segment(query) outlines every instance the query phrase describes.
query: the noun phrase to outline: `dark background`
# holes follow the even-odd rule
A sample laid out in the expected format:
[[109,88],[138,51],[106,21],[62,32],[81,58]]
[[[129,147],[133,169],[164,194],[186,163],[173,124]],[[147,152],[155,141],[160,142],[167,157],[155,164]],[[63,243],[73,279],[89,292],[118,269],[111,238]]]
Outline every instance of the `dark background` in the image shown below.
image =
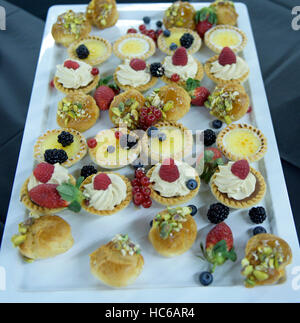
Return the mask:
[[[298,234],[300,237],[300,200],[299,196],[300,170],[300,31],[294,31],[291,27],[292,16],[291,11],[294,6],[300,5],[300,1],[290,0],[242,0],[248,7],[270,108],[285,177]],[[0,107],[1,111],[0,124],[0,221],[0,230],[2,230],[5,220],[18,157],[37,62],[46,15],[49,7],[58,4],[81,4],[89,2],[82,0],[11,0],[7,2],[0,0],[0,5],[5,7],[7,15],[7,31],[0,31]],[[171,2],[159,0],[157,1],[117,1],[118,3],[147,2]]]

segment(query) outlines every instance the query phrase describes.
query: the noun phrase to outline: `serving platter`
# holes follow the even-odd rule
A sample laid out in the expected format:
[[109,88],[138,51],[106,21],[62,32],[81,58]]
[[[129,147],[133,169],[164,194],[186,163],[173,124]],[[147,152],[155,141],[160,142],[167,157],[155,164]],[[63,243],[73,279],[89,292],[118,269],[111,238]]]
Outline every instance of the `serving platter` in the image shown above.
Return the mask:
[[[287,241],[291,247],[294,256],[293,263],[287,269],[287,281],[280,285],[246,289],[243,285],[243,278],[240,274],[240,261],[243,257],[244,248],[254,226],[248,219],[248,210],[232,210],[226,222],[233,231],[238,259],[236,263],[229,262],[217,269],[213,285],[205,288],[199,284],[198,277],[200,272],[207,269],[207,264],[198,258],[200,242],[205,240],[206,234],[212,226],[206,218],[207,208],[215,201],[206,184],[201,185],[200,194],[187,204],[194,204],[200,207],[196,219],[198,230],[198,237],[192,249],[182,256],[169,259],[160,257],[153,249],[147,237],[150,228],[149,224],[151,220],[163,207],[155,203],[150,209],[140,209],[131,204],[128,208],[113,216],[100,218],[81,211],[78,215],[65,210],[60,214],[71,226],[75,242],[74,247],[66,253],[55,258],[29,264],[25,263],[11,244],[11,238],[17,231],[18,225],[29,214],[19,200],[19,193],[23,183],[32,171],[35,164],[33,157],[33,147],[37,138],[48,130],[58,128],[56,121],[57,104],[64,95],[49,87],[49,82],[53,79],[56,67],[68,57],[66,49],[55,45],[50,29],[58,16],[69,9],[85,12],[86,5],[61,5],[51,7],[48,13],[21,149],[7,217],[0,256],[2,290],[0,294],[0,300],[10,301],[139,302],[196,302],[207,301],[211,302],[228,301],[299,301],[299,292],[296,273],[300,265],[298,241],[288,197],[264,87],[247,8],[243,3],[235,3],[239,15],[238,27],[244,31],[248,38],[248,43],[241,55],[247,62],[250,68],[250,77],[244,85],[251,100],[252,112],[243,117],[240,121],[254,125],[264,133],[268,141],[268,152],[262,160],[250,165],[262,173],[267,183],[267,194],[260,204],[267,210],[268,218],[264,225],[268,232],[276,234]],[[113,289],[102,284],[91,275],[89,267],[89,254],[112,238],[116,233],[126,233],[141,246],[145,262],[144,270],[134,284],[122,289]],[[170,4],[153,3],[151,4],[128,4],[118,5],[120,17],[116,26],[101,31],[93,29],[91,34],[105,38],[112,43],[127,32],[127,28],[140,26],[143,16],[150,16],[153,24],[162,19],[163,13]],[[179,122],[193,131],[208,129],[213,118],[204,107],[193,107]],[[83,134],[87,138],[95,135],[101,130],[113,127],[107,113],[103,112],[95,125]],[[100,68],[101,76],[112,75],[120,60],[113,55]],[[214,54],[203,44],[200,50],[194,55],[203,63]],[[69,172],[78,177],[81,166],[92,163],[87,155],[82,161],[72,167]],[[132,179],[134,170],[129,166],[117,171]],[[162,61],[165,55],[158,50],[152,58],[148,62]],[[202,85],[213,91],[214,84],[205,76]],[[195,8],[199,9],[209,3],[193,3]],[[163,86],[163,82],[159,81],[155,87]]]

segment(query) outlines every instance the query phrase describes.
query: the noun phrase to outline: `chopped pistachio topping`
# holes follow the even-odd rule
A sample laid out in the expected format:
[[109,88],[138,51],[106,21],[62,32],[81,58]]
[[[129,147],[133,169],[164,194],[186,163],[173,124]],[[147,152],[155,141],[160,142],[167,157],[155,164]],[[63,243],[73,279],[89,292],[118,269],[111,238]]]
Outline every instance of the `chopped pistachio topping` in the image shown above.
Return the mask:
[[91,118],[91,116],[85,108],[83,104],[78,102],[78,103],[74,102],[76,103],[69,102],[65,97],[58,105],[58,109],[57,113],[59,117],[65,120],[65,125],[67,126],[70,120],[74,120]]
[[107,21],[108,17],[112,10],[113,6],[114,5],[107,3],[105,3],[101,6],[100,11],[98,18],[99,23],[103,26],[105,26],[107,25]]
[[20,245],[25,241],[27,232],[28,232],[28,228],[34,223],[34,219],[32,218],[30,218],[25,221],[19,224],[18,229],[19,233],[13,236],[11,240],[14,246],[14,247],[18,247]]
[[139,103],[136,99],[132,98],[128,98],[125,102],[120,102],[119,106],[111,108],[111,110],[114,116],[112,117],[112,121],[116,124],[126,124],[129,129],[136,129],[138,125],[139,117],[139,107],[140,107]]
[[128,256],[132,256],[135,254],[140,254],[141,251],[139,245],[132,242],[130,238],[129,238],[127,234],[117,234],[112,240],[112,241],[114,244],[116,249],[120,251],[123,256],[130,255]]
[[71,10],[67,11],[63,17],[63,18],[62,22],[65,29],[69,32],[78,36],[79,36],[81,28],[81,26],[86,20],[86,18],[84,14],[80,13],[75,13]]

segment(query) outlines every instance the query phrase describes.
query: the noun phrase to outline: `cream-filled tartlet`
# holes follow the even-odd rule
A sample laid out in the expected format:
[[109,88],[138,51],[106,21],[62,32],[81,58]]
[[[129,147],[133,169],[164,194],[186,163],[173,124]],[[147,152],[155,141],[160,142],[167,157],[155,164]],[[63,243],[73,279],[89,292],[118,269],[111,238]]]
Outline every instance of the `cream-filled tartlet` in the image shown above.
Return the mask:
[[168,206],[176,205],[187,202],[197,194],[200,186],[200,179],[195,169],[186,163],[169,158],[160,163],[158,163],[150,169],[147,175],[150,179],[151,185],[151,197],[159,203]]
[[143,92],[154,86],[157,82],[157,78],[152,76],[149,69],[145,61],[140,59],[135,58],[130,60],[126,59],[122,64],[118,66],[114,74],[114,78],[115,82],[120,88],[124,90],[135,89],[139,91]]
[[99,74],[99,70],[84,62],[76,60],[66,60],[63,64],[57,65],[56,72],[54,79],[54,84],[57,89],[62,92],[67,94],[81,92],[88,93],[92,91],[96,87],[98,83],[100,78]]
[[80,189],[84,197],[82,204],[82,208],[88,212],[93,214],[102,216],[111,215],[127,207],[131,201],[132,195],[132,191],[130,181],[124,176],[120,175],[116,173],[97,173],[99,174],[92,175],[86,178],[81,184]]
[[238,209],[241,208],[247,208],[257,204],[261,201],[265,194],[266,186],[263,176],[257,171],[249,166],[248,162],[245,160],[240,160],[236,162],[230,162],[226,165],[220,166],[211,179],[210,183],[212,192],[218,201],[227,206]]

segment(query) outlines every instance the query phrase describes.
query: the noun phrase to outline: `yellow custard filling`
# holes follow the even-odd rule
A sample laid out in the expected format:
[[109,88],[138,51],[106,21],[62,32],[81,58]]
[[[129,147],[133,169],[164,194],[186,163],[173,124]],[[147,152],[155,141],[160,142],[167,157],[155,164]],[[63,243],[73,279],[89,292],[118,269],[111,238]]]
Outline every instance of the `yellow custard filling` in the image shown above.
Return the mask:
[[220,47],[234,47],[240,44],[241,40],[239,35],[235,32],[229,30],[219,31],[213,33],[210,38],[211,42]]
[[164,37],[166,45],[168,46],[166,47],[170,47],[171,44],[174,43],[178,46],[181,46],[180,41],[181,36],[182,38],[183,32],[172,32],[170,36],[168,37]]
[[89,53],[88,59],[95,59],[100,57],[106,53],[107,52],[107,48],[105,44],[100,41],[92,40],[88,40],[83,43],[87,48],[88,49],[90,54]]
[[149,50],[149,46],[148,42],[142,39],[136,38],[130,38],[132,39],[127,39],[122,42],[121,43],[119,46],[119,50],[122,54],[134,57],[134,56],[141,55],[145,53]]

